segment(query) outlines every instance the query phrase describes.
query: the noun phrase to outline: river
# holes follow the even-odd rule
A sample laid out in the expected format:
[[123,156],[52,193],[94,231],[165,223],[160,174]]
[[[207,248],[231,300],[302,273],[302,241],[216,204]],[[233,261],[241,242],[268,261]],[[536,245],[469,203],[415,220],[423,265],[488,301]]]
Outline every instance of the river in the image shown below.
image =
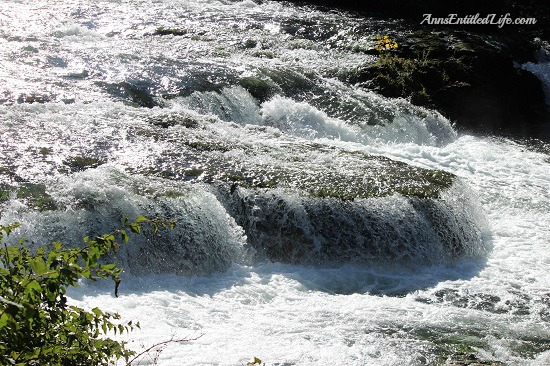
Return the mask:
[[[113,296],[112,283],[84,284],[70,293],[72,304],[121,313],[123,320],[139,321],[142,327],[123,337],[135,351],[171,338],[189,340],[168,345],[159,356],[159,365],[240,365],[257,356],[268,365],[435,365],[454,353],[457,347],[473,347],[481,357],[514,365],[550,365],[550,151],[548,143],[459,133],[454,125],[437,112],[417,107],[401,99],[388,99],[337,77],[377,58],[362,51],[374,47],[375,36],[395,32],[395,21],[365,18],[337,12],[324,12],[278,2],[165,0],[59,1],[19,0],[0,3],[0,183],[45,191],[52,207],[40,211],[16,194],[0,200],[0,223],[22,222],[22,235],[35,244],[57,240],[76,242],[89,233],[111,231],[122,215],[166,216],[180,220],[175,232],[159,245],[151,237],[122,249],[120,260],[126,267],[118,299]],[[393,252],[392,260],[354,260],[355,253],[328,261],[270,260],[249,254],[246,231],[207,179],[200,179],[205,166],[248,167],[315,172],[313,176],[352,175],[366,163],[347,157],[351,152],[387,158],[419,168],[447,171],[459,177],[447,196],[451,209],[464,210],[463,217],[477,232],[462,235],[476,246],[450,259],[431,245],[434,234],[424,230],[415,212],[398,194],[376,199],[360,199],[358,205],[374,208],[405,243],[408,261]],[[280,219],[300,222],[302,199],[296,191],[274,188],[282,204]],[[345,222],[354,209],[339,212],[338,203],[326,219]],[[231,187],[244,197],[251,194],[247,187]],[[528,66],[547,76],[548,65]],[[152,356],[140,364],[152,364]]]

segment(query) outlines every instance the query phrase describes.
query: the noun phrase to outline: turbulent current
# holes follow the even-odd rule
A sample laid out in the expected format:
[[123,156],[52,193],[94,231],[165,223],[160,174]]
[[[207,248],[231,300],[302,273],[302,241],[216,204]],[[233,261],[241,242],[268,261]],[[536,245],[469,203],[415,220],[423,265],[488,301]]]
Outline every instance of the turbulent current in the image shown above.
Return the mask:
[[[173,337],[190,340],[166,346],[157,362],[161,365],[240,365],[257,356],[269,365],[428,365],[441,363],[461,349],[475,349],[481,358],[517,365],[550,365],[550,152],[549,144],[459,133],[439,112],[414,106],[404,99],[387,99],[362,86],[346,83],[346,76],[377,59],[371,52],[377,35],[395,32],[395,22],[299,7],[280,2],[171,0],[52,1],[11,0],[0,3],[0,224],[21,222],[19,234],[35,247],[57,241],[78,245],[84,236],[109,232],[120,225],[124,217],[161,217],[178,222],[174,230],[136,236],[113,258],[125,268],[118,298],[113,297],[112,283],[84,283],[69,295],[75,305],[121,313],[122,319],[139,321],[142,328],[123,336],[136,351]],[[541,63],[523,65],[548,84],[548,59],[541,58]]]

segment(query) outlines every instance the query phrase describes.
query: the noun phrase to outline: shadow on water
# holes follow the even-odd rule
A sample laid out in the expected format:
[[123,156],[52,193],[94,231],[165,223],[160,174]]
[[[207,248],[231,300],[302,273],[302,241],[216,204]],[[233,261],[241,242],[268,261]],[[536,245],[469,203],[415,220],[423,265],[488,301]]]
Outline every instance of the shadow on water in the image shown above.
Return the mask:
[[[449,281],[468,280],[476,276],[485,267],[485,260],[460,260],[452,264],[425,266],[392,265],[376,268],[355,264],[346,264],[336,267],[320,267],[293,265],[278,263],[261,263],[254,266],[234,265],[225,272],[202,276],[182,276],[171,274],[156,274],[135,276],[123,273],[119,292],[122,296],[130,294],[141,295],[159,291],[175,293],[182,292],[189,296],[214,296],[225,291],[242,288],[247,292],[284,291],[290,290],[302,293],[313,293],[318,292],[333,295],[367,294],[381,296],[403,297],[414,292],[431,288],[442,282]],[[70,296],[81,300],[83,296],[103,294],[108,291],[114,294],[114,285],[109,280],[101,283],[88,283]]]
[[450,265],[439,265],[420,267],[397,265],[375,268],[351,264],[347,264],[337,268],[321,268],[289,266],[282,267],[269,265],[260,268],[259,274],[266,277],[283,276],[299,283],[305,291],[323,292],[336,295],[365,294],[401,297],[413,292],[430,288],[443,281],[466,280],[476,276],[484,266],[484,261],[476,260],[474,261],[463,261]]

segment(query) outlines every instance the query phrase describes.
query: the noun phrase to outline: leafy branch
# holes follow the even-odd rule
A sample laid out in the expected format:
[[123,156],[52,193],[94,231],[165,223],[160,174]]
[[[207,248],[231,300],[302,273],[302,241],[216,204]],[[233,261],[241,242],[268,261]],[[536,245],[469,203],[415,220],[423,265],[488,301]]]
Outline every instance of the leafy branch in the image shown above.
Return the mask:
[[[174,228],[175,222],[158,219],[153,220],[140,216],[133,223],[125,219],[122,227],[110,233],[99,236],[84,238],[85,245],[81,248],[64,246],[56,241],[51,249],[41,248],[32,253],[22,238],[18,245],[10,246],[4,243],[0,250],[0,364],[7,365],[108,365],[121,358],[128,362],[136,353],[126,348],[126,343],[111,339],[108,335],[127,332],[139,327],[139,323],[116,324],[115,321],[120,319],[120,315],[107,313],[96,307],[89,312],[78,307],[68,305],[66,294],[68,287],[78,286],[78,280],[84,278],[92,280],[111,278],[115,281],[115,295],[118,295],[118,287],[122,270],[116,263],[102,263],[101,259],[107,254],[116,252],[120,246],[119,242],[127,243],[129,239],[128,231],[139,235],[144,224],[152,228],[155,234],[161,229]],[[18,228],[19,224],[0,226],[0,242]]]

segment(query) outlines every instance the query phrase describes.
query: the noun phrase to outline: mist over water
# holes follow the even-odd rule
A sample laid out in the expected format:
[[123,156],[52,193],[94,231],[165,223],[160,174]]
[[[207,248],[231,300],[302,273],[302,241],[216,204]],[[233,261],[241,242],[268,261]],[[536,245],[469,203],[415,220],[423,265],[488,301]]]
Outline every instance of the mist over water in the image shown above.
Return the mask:
[[[84,283],[70,294],[75,305],[121,313],[123,320],[139,320],[141,328],[124,337],[135,350],[173,337],[195,339],[168,346],[161,355],[160,365],[239,365],[256,356],[270,365],[432,365],[445,355],[446,345],[470,345],[484,357],[516,365],[550,364],[550,251],[550,150],[547,144],[457,133],[453,125],[436,111],[416,107],[404,100],[388,99],[340,81],[337,73],[349,72],[375,58],[360,51],[372,47],[374,36],[392,29],[390,22],[290,6],[275,1],[136,1],[102,1],[70,4],[60,1],[6,1],[0,7],[0,184],[46,192],[56,209],[43,211],[15,192],[0,200],[0,223],[22,222],[21,234],[34,246],[55,242],[79,243],[83,237],[116,229],[123,217],[165,216],[178,222],[174,231],[132,238],[115,259],[125,267],[119,297],[114,299],[112,283]],[[385,158],[417,168],[442,170],[458,176],[454,183],[432,202],[396,194],[350,201],[304,196],[299,189],[304,176],[321,185],[340,178],[351,187],[354,178],[386,162]],[[253,171],[265,187],[279,171],[292,177],[288,185],[267,190],[211,183],[209,167],[233,174],[243,170]],[[546,76],[542,63],[523,66],[542,77]],[[389,189],[380,173],[375,190]],[[178,30],[177,34],[159,35],[159,28]]]

